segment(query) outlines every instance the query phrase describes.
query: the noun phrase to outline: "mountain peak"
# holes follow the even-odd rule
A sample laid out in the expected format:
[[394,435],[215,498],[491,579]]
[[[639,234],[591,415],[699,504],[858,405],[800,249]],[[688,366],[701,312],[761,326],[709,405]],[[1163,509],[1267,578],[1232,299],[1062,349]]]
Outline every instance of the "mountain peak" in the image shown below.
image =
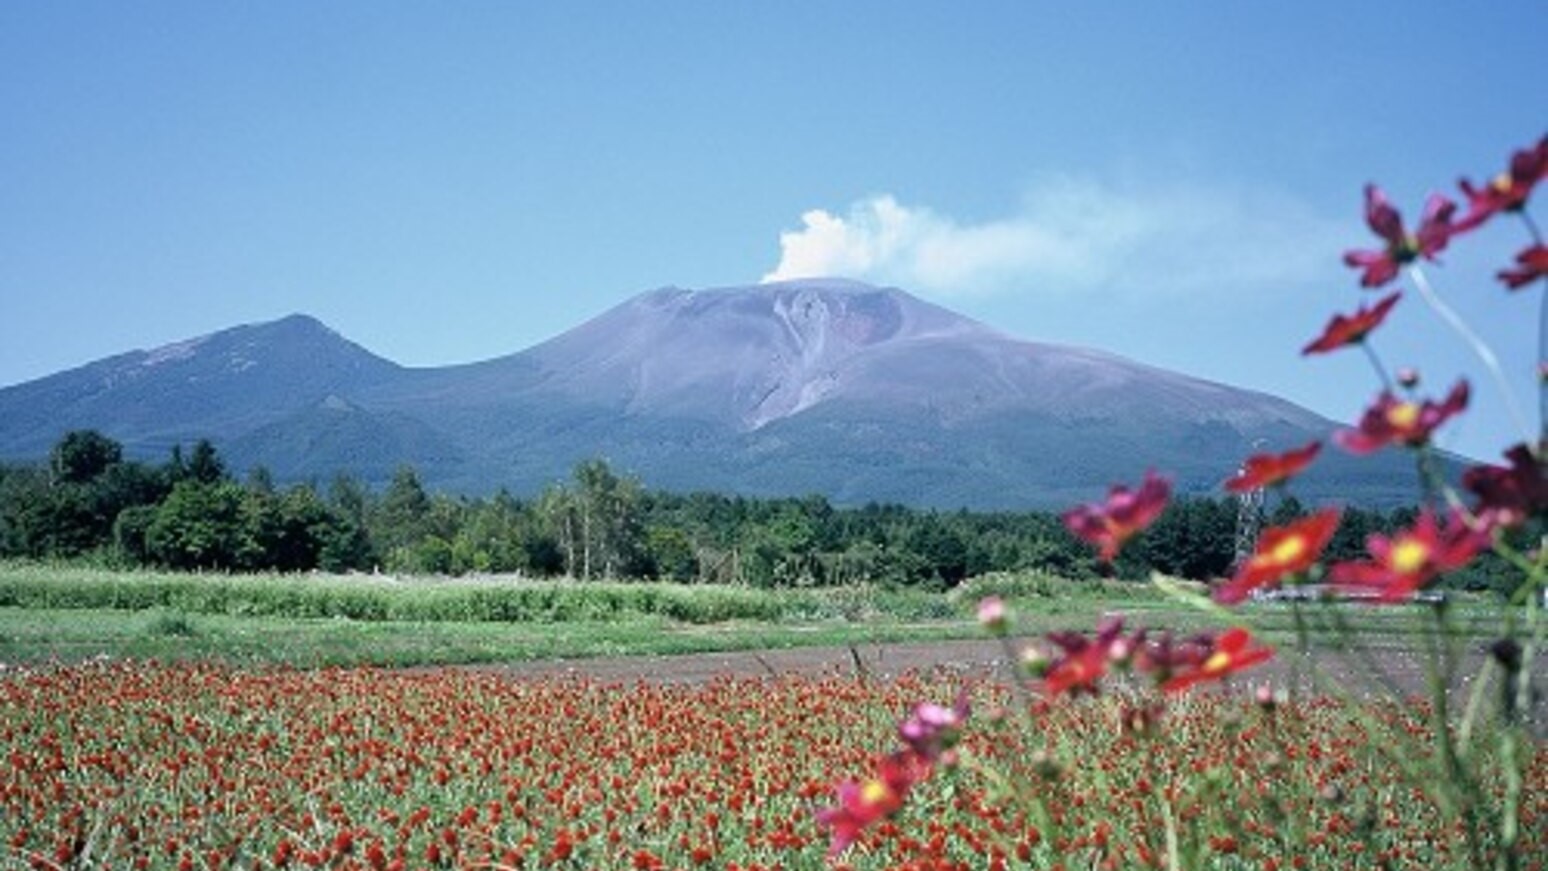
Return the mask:
[[856,355],[885,345],[935,339],[990,339],[1001,335],[982,324],[892,288],[879,288],[856,281],[823,278],[694,290],[670,287],[642,294],[521,355],[545,375],[545,389],[628,410],[660,412],[751,430],[819,403],[839,381],[841,372]]
[[[142,457],[203,436],[214,439],[235,465],[262,461],[287,476],[325,475],[345,469],[381,481],[401,462],[413,462],[436,484],[480,491],[500,484],[534,492],[586,457],[605,456],[656,486],[766,494],[824,493],[841,502],[877,500],[936,505],[1004,506],[1069,502],[1156,465],[1172,470],[1181,489],[1213,489],[1260,437],[1285,447],[1325,434],[1332,424],[1282,400],[1161,370],[1103,352],[1020,340],[900,290],[840,279],[819,278],[697,290],[669,287],[641,294],[538,346],[496,360],[451,367],[406,369],[375,356],[304,313],[232,328],[148,351],[131,352],[0,391],[0,457],[41,457],[67,429],[98,428]],[[1316,470],[1340,498],[1382,499],[1410,470],[1351,471],[1330,456]]]

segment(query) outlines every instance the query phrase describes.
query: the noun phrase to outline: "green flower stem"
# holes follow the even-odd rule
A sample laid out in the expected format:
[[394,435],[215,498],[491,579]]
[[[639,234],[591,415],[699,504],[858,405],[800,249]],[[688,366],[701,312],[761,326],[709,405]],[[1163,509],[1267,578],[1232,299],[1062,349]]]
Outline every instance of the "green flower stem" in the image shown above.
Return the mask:
[[[1515,698],[1502,697],[1502,727],[1499,731],[1500,753],[1505,779],[1499,832],[1500,858],[1495,867],[1504,871],[1517,871],[1519,864],[1518,849],[1525,763],[1521,751],[1523,725],[1519,717],[1532,702],[1532,668],[1542,636],[1540,588],[1543,568],[1548,562],[1548,542],[1539,547],[1538,559],[1534,569],[1520,589],[1528,592],[1526,603],[1526,628],[1520,669],[1513,676],[1507,670],[1501,696],[1515,690]],[[1515,626],[1508,627],[1506,638],[1513,638]],[[1514,624],[1513,608],[1508,623]]]
[[1337,649],[1353,653],[1360,658],[1361,664],[1373,674],[1389,697],[1395,700],[1401,700],[1405,694],[1386,667],[1373,655],[1368,647],[1357,642],[1358,628],[1345,619],[1343,614],[1336,603],[1329,603],[1323,610],[1335,631],[1332,636],[1336,639]]
[[1309,635],[1304,613],[1299,600],[1292,600],[1291,604],[1296,638],[1296,646],[1295,657],[1291,665],[1290,691],[1295,699],[1299,699],[1301,694],[1302,670],[1310,655]]
[[[1540,367],[1548,358],[1548,291],[1541,295],[1539,306],[1539,340],[1538,363]],[[1539,450],[1548,445],[1548,382],[1539,373],[1539,404],[1540,426]],[[1539,246],[1544,244],[1543,234],[1530,214],[1523,208],[1518,212],[1534,243]],[[1543,284],[1548,285],[1548,278],[1544,278]]]
[[1435,631],[1427,635],[1430,660],[1427,671],[1431,694],[1432,726],[1442,769],[1439,773],[1443,782],[1439,789],[1441,796],[1449,796],[1450,803],[1462,822],[1464,839],[1473,868],[1487,869],[1479,839],[1478,805],[1475,786],[1461,762],[1450,721],[1447,689],[1453,673],[1451,650],[1452,634],[1446,616],[1446,607],[1443,603],[1432,607],[1436,622]]
[[1363,350],[1382,384],[1384,390],[1389,393],[1393,392],[1393,382],[1384,364],[1368,339],[1364,339],[1358,343]]
[[1501,393],[1508,411],[1516,424],[1525,435],[1525,441],[1529,444],[1534,442],[1533,430],[1527,423],[1514,395],[1509,387],[1497,357],[1491,348],[1443,301],[1430,284],[1418,263],[1409,265],[1409,273],[1421,296],[1431,308],[1471,349],[1484,365]]

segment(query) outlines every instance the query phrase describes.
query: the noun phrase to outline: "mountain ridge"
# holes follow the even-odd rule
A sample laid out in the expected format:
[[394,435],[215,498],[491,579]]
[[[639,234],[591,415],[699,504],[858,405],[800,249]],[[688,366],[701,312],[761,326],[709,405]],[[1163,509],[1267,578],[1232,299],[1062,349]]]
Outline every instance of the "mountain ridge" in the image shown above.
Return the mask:
[[[212,437],[236,469],[261,462],[283,480],[350,472],[373,482],[385,479],[400,462],[414,463],[430,484],[473,493],[504,486],[529,493],[563,477],[579,459],[602,455],[655,487],[786,495],[821,493],[842,502],[891,501],[940,507],[1034,507],[1104,491],[1110,482],[1134,478],[1150,465],[1171,470],[1185,491],[1217,486],[1257,444],[1280,450],[1326,436],[1333,422],[1283,399],[1154,367],[1106,351],[1023,340],[897,289],[824,279],[696,290],[668,287],[642,293],[542,343],[489,360],[443,367],[405,367],[374,354],[305,314],[240,326],[145,351],[121,354],[0,390],[0,459],[37,458],[67,429],[97,428],[144,456],[199,437]],[[1357,467],[1327,451],[1310,479],[1313,490],[1379,504],[1406,496],[1412,473],[1387,460]]]

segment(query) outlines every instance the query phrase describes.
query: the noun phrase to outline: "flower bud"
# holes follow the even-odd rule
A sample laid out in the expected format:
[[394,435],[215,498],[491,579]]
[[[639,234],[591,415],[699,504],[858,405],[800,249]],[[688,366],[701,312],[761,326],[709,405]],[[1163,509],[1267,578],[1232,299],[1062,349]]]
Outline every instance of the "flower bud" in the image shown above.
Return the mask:
[[1020,664],[1023,671],[1030,677],[1040,679],[1047,673],[1051,664],[1046,654],[1036,645],[1028,645],[1020,651]]
[[1108,648],[1108,658],[1113,664],[1121,667],[1129,665],[1131,659],[1134,652],[1134,646],[1130,639],[1121,637],[1112,640]]
[[1062,766],[1045,750],[1039,749],[1032,753],[1030,759],[1033,769],[1040,777],[1049,780],[1057,779],[1062,772]]
[[1266,683],[1257,686],[1254,690],[1254,701],[1265,713],[1271,713],[1278,707],[1288,702],[1288,691],[1282,688],[1277,689]]
[[977,617],[979,622],[987,631],[996,636],[1003,636],[1008,632],[1009,616],[1009,610],[1001,598],[997,596],[987,596],[980,601],[977,608]]

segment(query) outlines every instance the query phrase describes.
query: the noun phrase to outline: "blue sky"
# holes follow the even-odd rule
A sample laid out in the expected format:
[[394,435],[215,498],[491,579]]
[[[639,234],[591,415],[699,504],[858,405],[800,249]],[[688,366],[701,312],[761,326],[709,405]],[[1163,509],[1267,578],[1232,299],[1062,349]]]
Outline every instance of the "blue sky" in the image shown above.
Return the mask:
[[[820,270],[900,286],[1028,339],[1096,346],[1169,368],[1285,396],[1341,421],[1356,418],[1376,387],[1358,354],[1304,361],[1297,352],[1333,314],[1373,300],[1338,261],[1342,249],[1372,244],[1361,222],[1360,186],[1377,180],[1411,218],[1427,193],[1499,171],[1510,152],[1548,131],[1543,90],[1548,3],[1348,3],[716,3],[0,3],[0,385],[13,384],[108,355],[304,310],[380,355],[411,366],[466,362],[524,349],[642,291],[669,284],[700,289]],[[1534,428],[1539,288],[1509,296],[1490,278],[1526,241],[1520,227],[1498,223],[1455,245],[1431,280],[1497,349]],[[1521,436],[1496,388],[1411,292],[1374,342],[1393,365],[1417,364],[1434,394],[1465,373],[1475,382],[1475,409],[1445,431],[1442,444],[1484,458]]]

